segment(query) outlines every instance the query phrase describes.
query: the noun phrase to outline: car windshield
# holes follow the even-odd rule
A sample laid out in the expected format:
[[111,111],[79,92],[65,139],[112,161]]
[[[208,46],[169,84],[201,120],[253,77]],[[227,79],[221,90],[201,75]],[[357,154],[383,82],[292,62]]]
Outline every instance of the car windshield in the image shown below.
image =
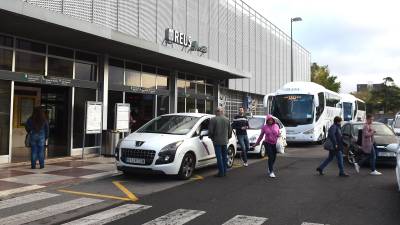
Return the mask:
[[199,120],[200,118],[198,117],[178,115],[170,115],[168,116],[161,116],[154,119],[145,125],[143,127],[139,128],[137,132],[142,133],[158,133],[165,134],[184,135],[188,133],[195,125]]
[[313,101],[314,97],[311,95],[279,95],[275,97],[272,110],[272,115],[280,119],[282,123],[286,126],[291,127],[299,125],[311,124],[313,123],[314,105]]
[[396,128],[400,128],[400,117],[397,117],[393,123],[393,127]]
[[[382,136],[390,136],[394,135],[393,131],[387,126],[383,124],[372,124],[372,127],[375,131],[376,132],[375,135]],[[358,130],[363,129],[364,124],[357,124],[353,125],[353,134],[356,135],[358,134]]]
[[352,103],[344,102],[343,105],[343,109],[344,121],[348,121],[352,120]]
[[259,117],[251,117],[248,119],[249,125],[249,129],[255,129],[253,130],[260,129],[261,129],[265,123],[265,118]]
[[372,126],[376,133],[375,134],[375,135],[384,136],[390,136],[394,135],[393,131],[387,126],[383,124],[373,124]]

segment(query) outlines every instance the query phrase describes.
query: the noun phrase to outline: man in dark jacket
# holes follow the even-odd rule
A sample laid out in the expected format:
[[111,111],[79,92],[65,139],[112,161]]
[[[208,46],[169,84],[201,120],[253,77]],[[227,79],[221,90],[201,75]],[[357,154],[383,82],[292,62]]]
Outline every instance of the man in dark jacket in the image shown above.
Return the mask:
[[247,159],[247,151],[248,153],[250,147],[247,132],[248,127],[249,129],[249,125],[248,120],[245,114],[244,109],[245,108],[241,107],[239,109],[239,115],[235,116],[232,124],[232,128],[235,129],[238,141],[240,145],[241,149],[241,157],[243,162],[243,166],[247,167],[248,166]]
[[344,172],[343,157],[343,151],[344,147],[343,143],[343,139],[341,131],[341,121],[342,121],[341,117],[338,116],[334,118],[334,124],[329,128],[328,133],[328,138],[332,145],[332,149],[329,149],[329,155],[327,159],[316,169],[319,173],[320,175],[324,175],[323,170],[336,156],[338,165],[339,171],[339,176],[344,177],[348,177],[349,175],[348,174]]
[[216,117],[212,118],[209,124],[209,130],[208,134],[210,139],[213,141],[217,162],[219,173],[215,176],[222,177],[226,176],[227,164],[228,159],[227,158],[227,147],[228,141],[231,137],[232,131],[229,120],[224,116],[224,111],[222,107],[218,107],[216,111]]

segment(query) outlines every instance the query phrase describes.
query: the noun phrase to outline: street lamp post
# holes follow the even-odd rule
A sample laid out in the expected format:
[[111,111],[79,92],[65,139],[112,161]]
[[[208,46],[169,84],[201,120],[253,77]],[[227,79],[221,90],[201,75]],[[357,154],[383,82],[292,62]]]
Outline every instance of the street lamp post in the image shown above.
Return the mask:
[[291,36],[290,34],[291,40],[291,79],[292,83],[294,81],[293,68],[293,33],[292,29],[293,31],[293,22],[303,21],[301,17],[294,17],[296,18],[291,18]]

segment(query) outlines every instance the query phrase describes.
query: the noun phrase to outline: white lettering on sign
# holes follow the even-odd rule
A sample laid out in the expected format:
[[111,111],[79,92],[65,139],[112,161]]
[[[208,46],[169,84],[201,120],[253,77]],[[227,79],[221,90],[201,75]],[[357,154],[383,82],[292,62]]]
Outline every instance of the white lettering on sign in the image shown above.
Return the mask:
[[165,31],[165,41],[169,44],[175,43],[186,47],[190,47],[192,43],[191,38],[191,36],[185,34],[177,31],[173,29],[169,28],[168,27]]

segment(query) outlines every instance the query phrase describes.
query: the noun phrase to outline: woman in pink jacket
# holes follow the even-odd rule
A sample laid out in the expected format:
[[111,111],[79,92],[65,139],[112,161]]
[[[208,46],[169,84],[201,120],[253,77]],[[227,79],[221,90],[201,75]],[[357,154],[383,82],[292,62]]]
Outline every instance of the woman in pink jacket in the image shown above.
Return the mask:
[[276,144],[279,137],[280,136],[279,127],[271,115],[267,115],[267,123],[261,129],[261,133],[257,141],[253,146],[253,147],[259,145],[264,136],[264,139],[263,144],[265,147],[268,157],[268,171],[269,177],[274,178],[277,176],[274,173],[273,167],[275,162],[277,153]]
[[360,168],[359,164],[360,165],[363,165],[366,161],[370,160],[370,165],[371,171],[370,175],[381,175],[381,173],[376,170],[376,152],[374,144],[374,136],[375,132],[373,129],[372,125],[373,119],[372,115],[367,115],[366,119],[366,123],[364,125],[362,133],[362,150],[364,155],[363,159],[358,162],[360,163],[355,163],[355,168],[358,173]]

